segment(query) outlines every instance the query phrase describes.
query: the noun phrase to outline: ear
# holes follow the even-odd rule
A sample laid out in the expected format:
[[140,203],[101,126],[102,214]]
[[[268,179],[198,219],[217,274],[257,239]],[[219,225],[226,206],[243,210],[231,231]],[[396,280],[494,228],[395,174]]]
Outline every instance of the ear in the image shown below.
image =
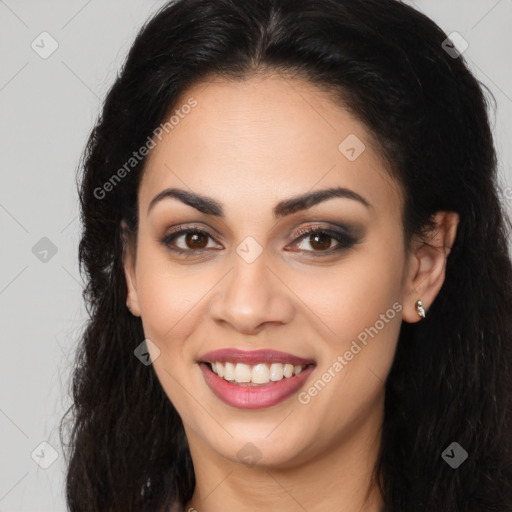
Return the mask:
[[134,316],[141,316],[136,283],[135,262],[135,243],[131,234],[124,220],[121,223],[121,229],[123,245],[123,265],[127,288],[127,300],[126,304],[128,308]]
[[439,211],[433,217],[436,224],[426,239],[414,239],[410,253],[407,260],[403,310],[403,318],[406,322],[413,323],[423,319],[419,316],[416,306],[416,301],[420,298],[426,313],[440,290],[444,282],[447,258],[455,240],[459,220],[459,215],[455,212]]

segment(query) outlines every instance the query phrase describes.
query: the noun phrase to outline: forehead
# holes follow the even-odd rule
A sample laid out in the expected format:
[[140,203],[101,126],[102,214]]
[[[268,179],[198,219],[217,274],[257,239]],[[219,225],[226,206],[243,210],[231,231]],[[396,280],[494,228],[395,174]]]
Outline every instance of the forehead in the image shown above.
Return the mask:
[[153,197],[166,188],[177,187],[213,197],[226,206],[226,215],[238,215],[252,206],[270,208],[279,199],[317,189],[339,186],[350,188],[364,197],[377,209],[384,208],[398,216],[401,211],[401,195],[398,184],[391,178],[365,127],[326,92],[303,80],[279,75],[257,75],[241,81],[232,81],[218,77],[197,84],[184,92],[169,114],[173,118],[148,156],[139,196],[140,207],[147,206]]

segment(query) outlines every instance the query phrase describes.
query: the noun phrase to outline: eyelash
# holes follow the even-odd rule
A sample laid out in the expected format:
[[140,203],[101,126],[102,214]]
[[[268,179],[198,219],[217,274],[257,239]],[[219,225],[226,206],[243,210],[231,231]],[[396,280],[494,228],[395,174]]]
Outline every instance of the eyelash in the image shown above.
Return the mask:
[[[331,238],[336,240],[340,245],[334,249],[323,251],[300,251],[298,252],[310,253],[314,257],[325,257],[350,248],[359,241],[353,236],[346,233],[332,230],[322,227],[316,226],[300,229],[295,235],[294,244],[309,236],[316,234],[326,234]],[[208,250],[205,248],[196,250],[190,249],[186,250],[170,246],[171,242],[182,235],[192,233],[202,235],[213,239],[209,232],[195,226],[184,226],[170,233],[159,241],[172,252],[177,253],[189,257]]]

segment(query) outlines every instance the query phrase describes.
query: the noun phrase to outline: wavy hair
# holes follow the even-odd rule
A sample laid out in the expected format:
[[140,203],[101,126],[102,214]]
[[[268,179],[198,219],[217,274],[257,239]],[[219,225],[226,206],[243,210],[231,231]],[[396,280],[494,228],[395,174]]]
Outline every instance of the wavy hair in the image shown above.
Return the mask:
[[[512,511],[512,266],[506,239],[512,227],[501,198],[495,151],[488,117],[489,103],[483,87],[470,72],[462,56],[455,58],[442,48],[447,36],[433,21],[410,6],[391,0],[176,0],[164,5],[140,30],[118,76],[107,95],[100,115],[90,135],[80,165],[79,194],[82,229],[79,251],[80,269],[86,282],[84,293],[89,318],[80,336],[72,382],[73,403],[61,420],[60,435],[67,454],[66,497],[70,512],[153,511],[175,504],[184,508],[195,487],[194,470],[181,418],[164,392],[151,365],[142,365],[133,352],[145,337],[141,321],[126,309],[127,288],[123,268],[123,220],[136,236],[138,188],[147,158],[142,158],[103,198],[98,192],[167,117],[189,87],[214,75],[240,81],[254,73],[276,72],[301,78],[329,92],[368,128],[389,168],[386,172],[404,188],[405,202],[402,213],[405,247],[415,234],[427,238],[435,211],[458,211],[460,218],[456,239],[447,261],[445,280],[425,319],[415,324],[402,323],[394,361],[385,385],[385,410],[381,449],[375,469],[387,512],[433,512]],[[469,456],[455,471],[441,458],[442,451],[456,440]]]

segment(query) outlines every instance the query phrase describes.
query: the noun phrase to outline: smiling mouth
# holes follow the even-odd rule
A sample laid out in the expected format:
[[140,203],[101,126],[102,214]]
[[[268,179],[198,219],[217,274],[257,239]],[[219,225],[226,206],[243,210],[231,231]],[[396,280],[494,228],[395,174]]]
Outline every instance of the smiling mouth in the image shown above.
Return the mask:
[[259,386],[265,386],[272,384],[298,376],[307,368],[311,366],[315,366],[313,363],[294,365],[290,363],[259,363],[252,365],[241,363],[223,362],[217,361],[215,362],[201,362],[212,372],[231,384],[248,387]]
[[264,349],[249,351],[236,348],[227,348],[209,352],[200,356],[197,362],[207,385],[215,396],[227,405],[240,409],[260,409],[275,406],[291,397],[304,385],[316,368],[316,359],[300,357],[296,355],[271,349]]

